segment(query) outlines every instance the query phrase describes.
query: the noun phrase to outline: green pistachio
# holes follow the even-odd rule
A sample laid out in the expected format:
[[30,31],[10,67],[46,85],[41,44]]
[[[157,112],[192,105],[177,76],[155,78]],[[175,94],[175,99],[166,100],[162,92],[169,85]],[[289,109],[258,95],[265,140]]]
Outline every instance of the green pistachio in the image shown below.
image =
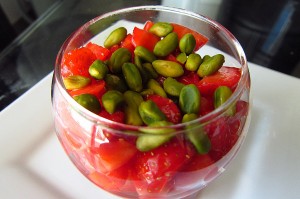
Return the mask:
[[127,32],[126,28],[122,27],[120,27],[116,29],[110,33],[110,34],[106,39],[104,43],[104,47],[109,48],[113,46],[114,45],[118,44],[122,41],[123,41],[126,36],[127,36]]

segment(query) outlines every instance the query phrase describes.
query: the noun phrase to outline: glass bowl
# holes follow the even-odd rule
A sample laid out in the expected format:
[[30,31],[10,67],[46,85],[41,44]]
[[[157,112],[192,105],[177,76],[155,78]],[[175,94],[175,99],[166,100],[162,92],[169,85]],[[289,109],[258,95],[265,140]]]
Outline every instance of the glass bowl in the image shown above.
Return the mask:
[[[143,6],[123,9],[108,13],[95,18],[83,25],[66,40],[58,53],[55,66],[52,87],[52,101],[56,133],[65,151],[78,170],[92,182],[99,187],[113,194],[127,198],[184,198],[195,194],[206,186],[224,171],[231,160],[235,157],[241,146],[248,130],[250,118],[249,100],[250,88],[250,78],[246,58],[242,48],[233,35],[221,25],[207,17],[184,10],[160,6]],[[197,53],[204,55],[212,55],[222,53],[225,57],[224,65],[239,68],[241,72],[240,80],[230,98],[220,106],[212,111],[194,120],[165,127],[150,127],[129,125],[110,120],[93,113],[79,105],[66,90],[61,73],[63,56],[72,50],[83,46],[90,41],[103,45],[104,40],[112,30],[123,25],[131,34],[134,27],[143,28],[145,23],[149,20],[153,22],[169,22],[183,25],[207,37],[209,41]],[[159,131],[167,132],[171,139],[159,147],[145,152],[138,150],[135,145],[138,137],[143,136],[160,136]],[[190,141],[185,137],[191,132],[204,134],[210,141],[211,148],[207,154],[198,154]],[[234,105],[236,113],[228,114]]]

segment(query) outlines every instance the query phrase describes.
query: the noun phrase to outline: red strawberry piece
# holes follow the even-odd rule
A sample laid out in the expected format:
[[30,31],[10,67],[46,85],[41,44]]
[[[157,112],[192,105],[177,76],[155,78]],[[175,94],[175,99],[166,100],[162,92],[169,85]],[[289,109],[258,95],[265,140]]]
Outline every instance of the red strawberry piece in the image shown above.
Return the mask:
[[96,59],[96,57],[93,52],[89,49],[85,47],[80,47],[82,48],[75,49],[64,55],[62,62],[62,66],[61,73],[63,77],[69,76],[72,75],[80,75],[88,77],[90,76],[88,70],[90,66]]
[[135,164],[136,175],[135,180],[136,189],[139,194],[146,194],[153,193],[166,192],[171,189],[173,185],[172,181],[174,176],[184,165],[188,163],[195,152],[190,146],[190,145],[179,140],[181,139],[176,137],[169,142],[153,150],[146,152],[142,152],[138,154]]
[[231,67],[227,67],[223,66],[215,73],[209,76],[204,77],[202,80],[201,79],[197,85],[200,91],[201,95],[206,96],[212,96],[215,90],[220,86],[228,86],[233,92],[236,87],[240,79],[241,75],[241,71],[239,68]]
[[157,95],[150,95],[146,97],[148,100],[152,100],[166,116],[169,122],[176,124],[181,122],[181,113],[179,108],[178,107],[171,99],[167,98]]

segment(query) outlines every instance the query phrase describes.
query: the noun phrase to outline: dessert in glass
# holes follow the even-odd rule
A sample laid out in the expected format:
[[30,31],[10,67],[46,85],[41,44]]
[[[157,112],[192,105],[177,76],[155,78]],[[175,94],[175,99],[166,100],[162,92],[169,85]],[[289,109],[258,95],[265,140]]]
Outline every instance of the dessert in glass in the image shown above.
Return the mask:
[[226,28],[207,17],[184,10],[160,6],[144,6],[122,9],[96,17],[82,26],[67,38],[57,55],[52,84],[52,99],[55,128],[59,140],[70,159],[82,174],[101,189],[124,198],[185,198],[197,193],[224,171],[229,163],[237,154],[246,136],[250,119],[249,99],[250,89],[250,79],[246,58],[242,48],[236,39]]

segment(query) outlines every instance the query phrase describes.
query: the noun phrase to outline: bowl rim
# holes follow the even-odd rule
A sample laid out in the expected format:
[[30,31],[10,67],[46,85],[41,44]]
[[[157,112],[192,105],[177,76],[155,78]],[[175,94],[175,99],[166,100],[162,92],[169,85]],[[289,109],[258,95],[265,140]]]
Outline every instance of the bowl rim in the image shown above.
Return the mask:
[[[246,56],[240,44],[233,34],[222,25],[206,16],[190,11],[184,9],[165,6],[159,5],[148,5],[146,6],[139,6],[131,7],[120,9],[103,14],[96,17],[90,20],[81,26],[68,37],[62,45],[58,53],[56,58],[51,90],[51,99],[53,105],[53,96],[54,98],[53,89],[55,83],[58,87],[59,91],[65,99],[70,104],[72,108],[82,116],[97,125],[104,126],[109,128],[111,127],[115,130],[121,129],[124,130],[140,131],[141,128],[146,129],[172,128],[179,129],[184,129],[183,127],[197,123],[203,125],[222,116],[235,100],[241,95],[246,84],[249,84],[250,88],[250,76]],[[63,84],[62,76],[60,74],[60,64],[65,50],[68,46],[73,37],[79,34],[83,30],[92,24],[99,20],[117,15],[125,14],[131,12],[135,12],[138,11],[153,11],[172,12],[177,14],[184,15],[198,19],[203,21],[223,32],[226,36],[231,41],[235,48],[239,58],[238,62],[240,63],[241,67],[241,77],[231,97],[223,104],[209,113],[194,120],[187,122],[183,123],[175,124],[165,127],[134,126],[134,125],[125,124],[113,121],[100,116],[89,111],[83,107],[78,104],[68,93],[65,88]]]

